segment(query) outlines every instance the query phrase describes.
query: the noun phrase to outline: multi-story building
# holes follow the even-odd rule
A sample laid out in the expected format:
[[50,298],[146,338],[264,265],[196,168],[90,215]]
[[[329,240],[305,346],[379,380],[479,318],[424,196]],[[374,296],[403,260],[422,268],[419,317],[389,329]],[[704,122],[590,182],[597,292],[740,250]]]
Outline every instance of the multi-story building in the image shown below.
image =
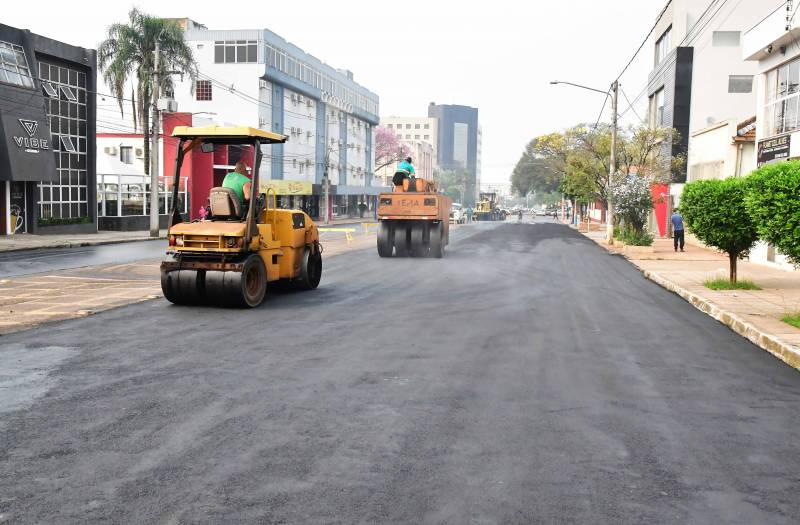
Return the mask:
[[[334,68],[266,29],[248,30],[212,30],[189,19],[181,19],[187,42],[194,52],[199,74],[193,92],[188,78],[176,86],[174,96],[182,112],[211,112],[219,124],[248,125],[289,135],[288,143],[265,146],[260,176],[265,181],[297,181],[306,189],[299,193],[278,195],[282,205],[304,208],[316,217],[319,213],[324,177],[328,176],[331,199],[329,208],[333,215],[351,215],[357,212],[361,202],[373,210],[377,194],[385,189],[373,179],[373,144],[374,126],[378,125],[379,99],[377,95],[355,82],[351,71]],[[216,167],[215,182],[222,177],[229,165]]]
[[[401,117],[391,116],[381,118],[380,125],[394,132],[398,140],[409,147],[417,175],[432,180],[436,166],[437,119],[424,117]],[[397,164],[396,162],[379,169],[376,175],[382,180],[385,185],[389,185],[394,174]]]
[[432,102],[428,108],[428,117],[437,119],[437,142],[436,146],[437,162],[439,168],[447,170],[466,170],[468,174],[468,179],[465,190],[464,205],[474,205],[479,192],[481,168],[480,166],[482,138],[478,117],[478,109],[467,106],[455,105],[438,105]]
[[4,136],[0,143],[0,235],[15,233],[63,233],[96,231],[95,156],[95,136],[96,102],[92,94],[96,89],[96,51],[73,46],[19,29],[0,24],[0,132]]
[[[798,107],[800,100],[800,48],[797,43],[800,38],[800,2],[784,2],[765,16],[759,17],[760,22],[743,33],[742,58],[756,68],[756,94],[752,109],[756,116],[756,136],[757,150],[755,162],[757,166],[792,159],[800,159],[800,111]],[[792,266],[784,256],[765,243],[760,243],[751,251],[750,260],[766,262],[788,268]]]
[[[669,146],[671,155],[687,155],[687,161],[679,173],[674,174],[673,182],[678,184],[670,194],[678,194],[684,182],[698,178],[718,177],[729,171],[717,158],[710,159],[707,152],[693,152],[694,148],[704,148],[709,141],[704,133],[696,134],[708,128],[718,129],[721,122],[731,123],[733,127],[753,116],[753,77],[756,72],[756,66],[741,59],[741,34],[770,10],[763,2],[747,2],[729,3],[724,0],[715,0],[710,3],[705,0],[671,0],[666,6],[654,30],[653,60],[654,64],[648,80],[647,92],[649,99],[648,121],[650,125],[675,128],[679,135],[678,142]],[[720,152],[721,157],[728,152]]]

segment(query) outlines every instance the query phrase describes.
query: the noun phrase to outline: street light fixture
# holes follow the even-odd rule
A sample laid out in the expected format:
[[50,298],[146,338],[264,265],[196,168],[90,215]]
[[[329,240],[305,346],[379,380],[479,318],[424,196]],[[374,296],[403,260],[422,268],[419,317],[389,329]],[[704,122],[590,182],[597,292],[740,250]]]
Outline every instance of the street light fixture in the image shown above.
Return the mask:
[[[610,89],[612,96],[612,125],[609,170],[609,175],[608,182],[606,186],[607,204],[606,223],[607,223],[606,236],[606,242],[610,245],[613,241],[613,216],[614,218],[613,206],[610,197],[611,182],[616,170],[616,153],[618,110],[618,96],[619,84],[616,79],[611,85]],[[602,93],[608,96],[609,92],[570,82],[562,81],[551,81],[550,84],[565,84],[592,91]]]

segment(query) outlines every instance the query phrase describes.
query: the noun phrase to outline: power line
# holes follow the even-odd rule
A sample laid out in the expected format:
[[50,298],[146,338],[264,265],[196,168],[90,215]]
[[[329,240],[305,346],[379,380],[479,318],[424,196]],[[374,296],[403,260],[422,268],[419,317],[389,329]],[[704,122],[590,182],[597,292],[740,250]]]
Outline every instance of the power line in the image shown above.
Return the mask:
[[596,129],[602,116],[604,109],[610,95],[610,94],[607,90],[606,94],[606,98],[605,96],[604,101],[599,114],[598,115],[597,119],[592,129]]
[[661,11],[658,16],[655,22],[634,54],[617,77],[616,77],[615,81],[618,81],[630,66],[635,59],[638,54],[644,46],[660,21],[670,4],[672,0],[668,0],[666,5]]
[[[643,120],[636,111],[633,105],[630,101],[625,92],[620,85],[620,91],[627,102],[628,104],[628,108],[632,109],[634,113],[640,121],[644,122],[644,118]],[[622,115],[620,115],[621,119]]]

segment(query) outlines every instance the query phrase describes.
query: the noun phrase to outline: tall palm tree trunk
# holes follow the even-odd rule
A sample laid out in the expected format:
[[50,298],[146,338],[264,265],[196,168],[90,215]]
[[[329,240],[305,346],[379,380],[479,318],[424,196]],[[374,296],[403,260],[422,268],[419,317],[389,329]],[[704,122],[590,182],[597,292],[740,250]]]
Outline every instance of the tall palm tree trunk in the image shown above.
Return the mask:
[[145,104],[141,114],[142,122],[144,160],[144,168],[146,176],[150,174],[150,139],[151,135],[150,122],[150,111],[149,104]]

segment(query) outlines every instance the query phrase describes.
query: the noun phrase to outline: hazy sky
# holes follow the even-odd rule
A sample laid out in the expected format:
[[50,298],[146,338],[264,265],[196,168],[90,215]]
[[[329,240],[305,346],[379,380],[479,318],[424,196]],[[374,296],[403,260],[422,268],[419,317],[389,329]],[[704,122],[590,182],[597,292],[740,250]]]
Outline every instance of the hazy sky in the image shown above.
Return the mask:
[[[35,3],[17,2],[4,6],[2,22],[76,45],[95,48],[110,23],[126,20],[131,5],[158,16],[191,18],[213,29],[267,28],[333,66],[353,70],[355,80],[380,96],[380,115],[426,116],[429,101],[477,106],[483,130],[483,182],[506,182],[525,144],[534,136],[586,121],[596,121],[604,95],[565,86],[550,86],[550,79],[567,80],[603,89],[617,76],[650,29],[666,0],[567,0],[420,1],[381,2],[374,0],[247,2],[141,0],[134,3],[39,0]],[[620,82],[631,100],[643,89],[653,58],[650,42]]]

